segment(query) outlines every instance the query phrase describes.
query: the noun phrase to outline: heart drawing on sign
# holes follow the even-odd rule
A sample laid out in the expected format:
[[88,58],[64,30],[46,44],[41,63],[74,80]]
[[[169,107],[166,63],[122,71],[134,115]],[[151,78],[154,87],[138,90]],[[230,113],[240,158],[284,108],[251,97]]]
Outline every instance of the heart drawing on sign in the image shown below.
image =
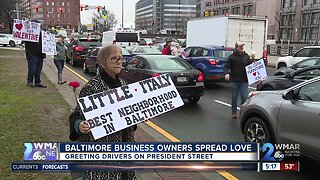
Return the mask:
[[24,26],[20,23],[21,24],[15,24],[15,27],[20,31],[23,27]]
[[257,73],[255,72],[253,72],[253,76],[256,76]]

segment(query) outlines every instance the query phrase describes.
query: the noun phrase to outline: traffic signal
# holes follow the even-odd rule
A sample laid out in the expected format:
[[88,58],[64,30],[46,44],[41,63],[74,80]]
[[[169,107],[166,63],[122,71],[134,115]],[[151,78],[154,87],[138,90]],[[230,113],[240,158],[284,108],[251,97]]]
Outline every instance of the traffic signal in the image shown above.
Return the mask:
[[97,12],[100,12],[100,6],[97,6]]
[[103,6],[103,10],[105,10],[105,6]]
[[64,13],[63,12],[63,11],[62,7],[59,8],[60,14]]
[[80,6],[80,10],[83,11],[84,5],[81,4]]
[[209,12],[210,11],[206,10],[204,12],[204,17],[208,17],[209,16]]
[[214,10],[211,10],[210,12],[210,16],[214,16],[215,15]]
[[38,5],[36,3],[35,7],[35,11],[38,12]]

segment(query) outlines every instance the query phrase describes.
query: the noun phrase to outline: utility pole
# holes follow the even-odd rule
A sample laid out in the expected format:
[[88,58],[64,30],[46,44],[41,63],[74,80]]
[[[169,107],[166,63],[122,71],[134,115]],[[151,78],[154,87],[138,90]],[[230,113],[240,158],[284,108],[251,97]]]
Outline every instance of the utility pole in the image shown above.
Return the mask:
[[123,27],[124,19],[124,4],[123,0],[122,1],[122,30],[124,26]]
[[16,3],[16,7],[17,19],[20,19],[20,13],[19,4],[19,0],[17,0]]

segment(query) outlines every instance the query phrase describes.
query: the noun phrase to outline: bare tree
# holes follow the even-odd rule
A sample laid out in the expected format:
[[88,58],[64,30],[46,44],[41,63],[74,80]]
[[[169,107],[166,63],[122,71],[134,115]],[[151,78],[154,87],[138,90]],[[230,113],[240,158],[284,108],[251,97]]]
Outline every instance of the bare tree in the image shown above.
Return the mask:
[[0,3],[0,22],[3,22],[5,26],[4,32],[8,32],[12,33],[13,20],[15,16],[15,1],[9,0],[1,0]]
[[96,26],[96,30],[102,33],[103,31],[107,31],[111,29],[111,28],[117,24],[117,20],[115,16],[112,12],[108,11],[107,12],[106,17],[108,18],[103,18],[102,14],[94,12],[93,15],[92,21],[94,25],[95,28]]

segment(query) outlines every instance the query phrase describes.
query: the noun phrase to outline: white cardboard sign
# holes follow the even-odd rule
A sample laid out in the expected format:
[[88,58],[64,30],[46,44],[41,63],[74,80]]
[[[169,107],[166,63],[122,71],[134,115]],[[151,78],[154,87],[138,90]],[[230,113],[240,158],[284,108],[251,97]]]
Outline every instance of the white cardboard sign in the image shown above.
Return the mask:
[[41,36],[42,40],[42,53],[44,53],[48,55],[55,55],[56,51],[56,48],[55,35],[51,33],[44,31],[42,31],[42,38]]
[[14,39],[19,39],[23,41],[38,42],[39,42],[41,26],[40,27],[40,23],[33,22],[26,20],[24,20],[14,19],[13,28],[13,35]]
[[249,65],[245,67],[246,69],[247,76],[248,80],[248,84],[250,85],[258,81],[262,80],[267,77],[267,74],[265,65],[263,59],[260,60]]
[[98,139],[144,121],[177,108],[184,104],[172,80],[168,74],[163,74],[158,76],[120,87],[99,93],[77,99],[79,104],[92,132],[94,139]]

